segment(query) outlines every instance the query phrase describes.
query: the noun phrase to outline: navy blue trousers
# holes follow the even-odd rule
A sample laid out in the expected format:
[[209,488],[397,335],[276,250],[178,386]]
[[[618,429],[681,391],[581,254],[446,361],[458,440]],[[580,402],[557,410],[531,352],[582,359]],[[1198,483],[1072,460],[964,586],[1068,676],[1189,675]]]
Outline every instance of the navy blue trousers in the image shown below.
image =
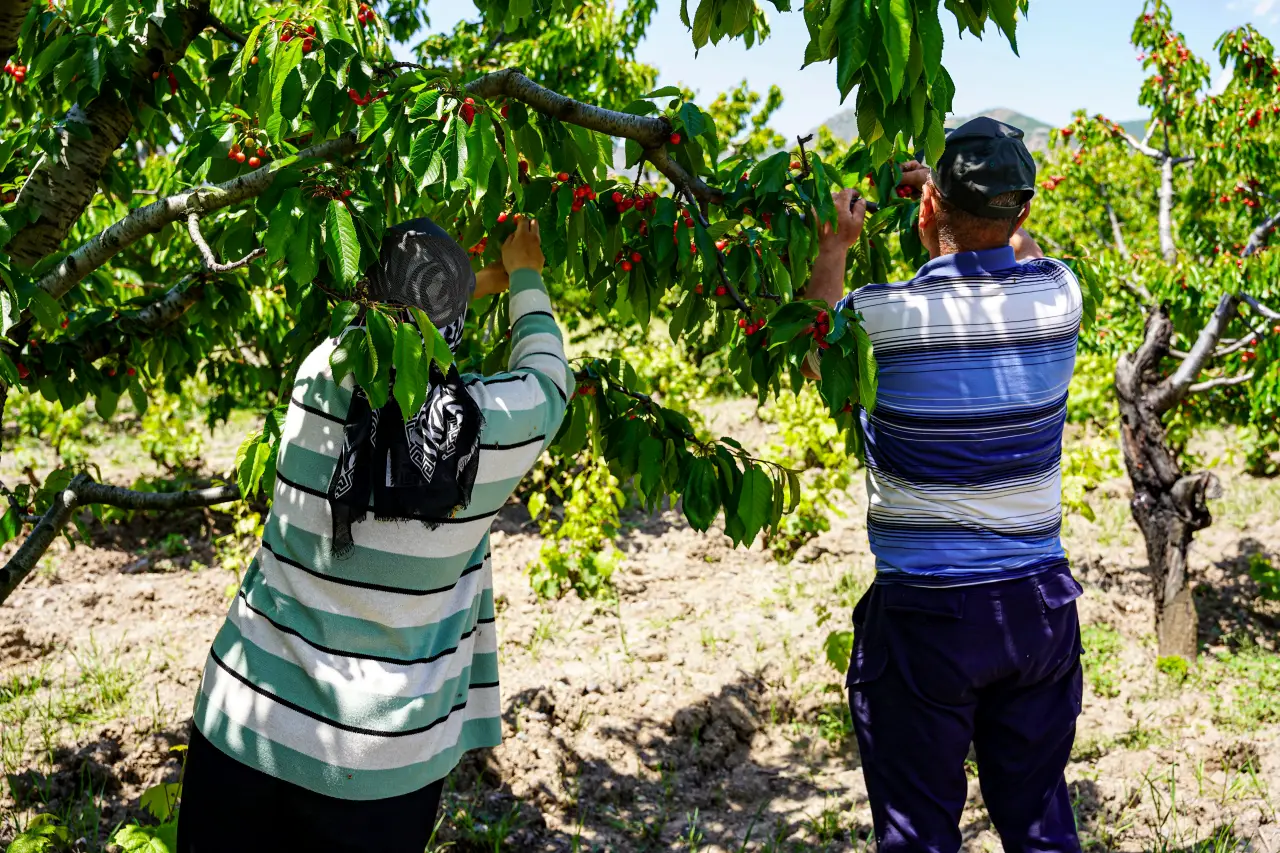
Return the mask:
[[1007,853],[1078,853],[1080,848],[1064,772],[1072,747],[1082,696],[1081,644],[1075,601],[1082,588],[1064,569],[1018,580],[948,589],[874,583],[854,610],[855,641],[848,678],[849,697],[873,818],[878,853],[954,853],[961,847],[960,818],[968,795],[964,763],[971,743],[975,748],[983,800]]

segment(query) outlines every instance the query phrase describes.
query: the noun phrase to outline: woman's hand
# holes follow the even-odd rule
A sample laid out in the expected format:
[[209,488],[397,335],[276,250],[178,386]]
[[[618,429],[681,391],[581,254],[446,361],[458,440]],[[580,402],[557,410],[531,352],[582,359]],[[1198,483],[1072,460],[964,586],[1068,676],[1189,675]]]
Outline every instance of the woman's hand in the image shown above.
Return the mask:
[[538,222],[526,215],[516,214],[516,229],[503,244],[502,253],[503,265],[508,274],[526,268],[541,272],[546,261],[541,248]]
[[473,301],[504,292],[509,289],[510,283],[508,273],[501,262],[496,262],[485,267],[476,273],[476,285],[472,297]]

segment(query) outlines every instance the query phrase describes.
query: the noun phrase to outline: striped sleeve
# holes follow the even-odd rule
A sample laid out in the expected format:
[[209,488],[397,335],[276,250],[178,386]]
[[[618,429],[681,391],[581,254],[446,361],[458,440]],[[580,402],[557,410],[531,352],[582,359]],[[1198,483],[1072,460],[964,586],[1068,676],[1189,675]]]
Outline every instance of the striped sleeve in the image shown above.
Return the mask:
[[509,416],[517,415],[530,426],[529,432],[541,435],[543,449],[553,440],[559,429],[576,382],[566,360],[562,335],[557,323],[540,273],[530,269],[520,269],[511,274],[510,301],[511,323],[511,349],[507,373],[485,377],[473,386],[472,393],[486,412],[500,410]]

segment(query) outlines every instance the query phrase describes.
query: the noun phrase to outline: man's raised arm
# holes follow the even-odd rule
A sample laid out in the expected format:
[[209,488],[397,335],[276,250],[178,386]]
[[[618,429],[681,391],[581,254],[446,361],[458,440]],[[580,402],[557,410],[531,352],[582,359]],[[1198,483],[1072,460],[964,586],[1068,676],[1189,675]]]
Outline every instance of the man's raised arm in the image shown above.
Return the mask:
[[[805,298],[823,300],[833,308],[845,294],[846,264],[847,251],[859,239],[866,215],[866,203],[859,198],[856,190],[849,189],[833,194],[833,199],[837,213],[837,220],[834,227],[828,223],[820,223],[819,238],[819,252],[813,267],[811,279],[804,293]],[[819,379],[818,374],[807,358],[801,369],[808,378]]]

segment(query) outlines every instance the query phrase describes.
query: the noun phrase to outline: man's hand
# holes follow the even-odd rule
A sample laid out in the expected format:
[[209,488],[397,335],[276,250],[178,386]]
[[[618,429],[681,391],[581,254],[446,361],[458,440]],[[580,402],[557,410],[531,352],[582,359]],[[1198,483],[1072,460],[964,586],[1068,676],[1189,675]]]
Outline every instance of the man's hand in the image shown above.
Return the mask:
[[476,273],[476,286],[472,296],[473,301],[508,291],[510,284],[509,276],[502,262],[497,262],[487,266]]
[[911,190],[912,198],[919,198],[925,185],[930,179],[930,168],[914,160],[902,164],[902,179],[898,187],[905,187]]
[[819,236],[819,252],[838,252],[842,255],[858,240],[864,224],[866,213],[866,203],[859,198],[858,190],[849,189],[833,194],[837,216],[835,228],[825,221],[820,223]]
[[545,259],[541,249],[539,227],[537,221],[521,214],[516,214],[516,229],[502,245],[502,264],[508,275],[520,269],[531,269],[540,273],[545,263]]

